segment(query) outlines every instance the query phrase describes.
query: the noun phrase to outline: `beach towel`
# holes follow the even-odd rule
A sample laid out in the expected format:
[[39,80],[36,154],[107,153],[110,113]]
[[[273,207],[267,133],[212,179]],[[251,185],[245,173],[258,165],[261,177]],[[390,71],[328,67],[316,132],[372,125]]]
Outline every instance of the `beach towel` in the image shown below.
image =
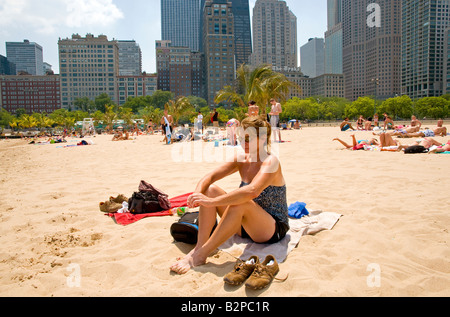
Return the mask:
[[302,236],[307,235],[312,235],[324,230],[331,230],[339,220],[342,215],[337,213],[329,212],[325,212],[318,210],[310,211],[308,216],[304,216],[300,219],[289,219],[290,229],[283,240],[274,244],[261,244],[255,243],[249,239],[244,239],[237,235],[235,235],[223,244],[219,249],[235,257],[245,261],[247,259],[251,256],[255,255],[263,259],[268,255],[273,255],[279,263],[284,262],[288,255],[298,244]]
[[168,144],[171,144],[171,133],[170,124],[167,118],[165,116],[164,118],[166,126],[166,136],[168,140]]
[[[136,222],[144,218],[150,217],[165,216],[171,216],[172,214],[171,210],[166,210],[164,211],[145,214],[120,213],[112,213],[106,214],[110,217],[114,219],[116,223],[125,226]],[[169,199],[172,208],[185,207],[187,206],[187,198],[193,193],[189,193],[182,195]]]

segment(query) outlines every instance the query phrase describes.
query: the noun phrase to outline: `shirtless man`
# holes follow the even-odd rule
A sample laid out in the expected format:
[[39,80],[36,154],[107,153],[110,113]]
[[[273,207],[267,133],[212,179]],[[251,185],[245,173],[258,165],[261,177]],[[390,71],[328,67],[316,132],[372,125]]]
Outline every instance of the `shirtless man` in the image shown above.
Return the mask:
[[258,116],[259,114],[259,110],[260,110],[258,105],[257,105],[255,101],[250,101],[248,105],[248,114],[247,112],[246,116]]
[[444,137],[445,136],[447,135],[447,128],[445,127],[443,127],[443,120],[441,119],[439,119],[437,123],[437,128],[436,128],[432,131],[436,134],[435,135]]
[[282,108],[280,103],[278,103],[275,99],[271,99],[270,101],[271,105],[271,112],[269,113],[270,117],[270,122],[272,129],[274,138],[274,142],[277,142],[276,139],[276,135],[278,135],[278,142],[282,143],[281,137],[280,126],[280,120],[279,116],[282,112]]

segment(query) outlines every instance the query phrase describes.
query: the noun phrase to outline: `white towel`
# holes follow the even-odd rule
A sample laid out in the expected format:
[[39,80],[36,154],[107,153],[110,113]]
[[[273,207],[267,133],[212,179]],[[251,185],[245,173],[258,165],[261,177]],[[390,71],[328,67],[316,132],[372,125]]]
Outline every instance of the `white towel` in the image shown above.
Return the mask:
[[299,219],[289,219],[290,229],[283,240],[275,244],[261,244],[255,243],[249,239],[244,239],[237,235],[232,237],[222,245],[219,249],[228,253],[235,257],[245,261],[249,258],[254,255],[258,256],[262,261],[268,255],[273,255],[279,263],[284,262],[288,255],[299,243],[301,236],[314,234],[323,230],[331,230],[340,218],[342,215],[337,213],[318,211],[310,211],[309,216],[305,216]]

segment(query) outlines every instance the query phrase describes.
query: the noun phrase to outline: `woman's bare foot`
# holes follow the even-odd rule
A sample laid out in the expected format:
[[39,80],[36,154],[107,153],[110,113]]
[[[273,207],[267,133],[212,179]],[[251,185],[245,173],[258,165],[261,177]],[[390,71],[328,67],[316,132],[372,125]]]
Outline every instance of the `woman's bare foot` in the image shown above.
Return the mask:
[[188,254],[184,257],[179,260],[170,267],[170,270],[178,274],[182,275],[187,273],[191,268],[203,265],[206,263],[206,259],[203,259],[198,256],[198,254],[195,249]]

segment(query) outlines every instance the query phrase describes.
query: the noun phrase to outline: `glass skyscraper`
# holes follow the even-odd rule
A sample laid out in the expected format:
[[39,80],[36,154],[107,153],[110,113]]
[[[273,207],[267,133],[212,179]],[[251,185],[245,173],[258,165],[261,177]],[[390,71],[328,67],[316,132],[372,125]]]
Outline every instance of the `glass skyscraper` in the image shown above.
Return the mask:
[[181,47],[189,47],[193,51],[199,51],[200,47],[200,34],[199,30],[200,26],[200,0],[161,0],[161,39],[171,41],[172,46]]
[[343,60],[342,51],[342,39],[343,35],[342,26],[342,0],[328,0],[327,6],[328,14],[328,26],[327,30],[325,34],[325,73],[330,74],[343,74],[342,58]]
[[21,72],[25,72],[31,75],[44,75],[43,48],[38,44],[25,40],[22,42],[6,42],[6,49],[7,57],[8,61],[15,64],[17,73]]
[[431,96],[439,96],[443,94],[444,78],[444,61],[449,57],[444,55],[446,42],[445,33],[446,29],[450,26],[450,0],[432,0],[428,1],[410,0],[406,1],[402,0],[402,93],[409,95],[413,100]]

